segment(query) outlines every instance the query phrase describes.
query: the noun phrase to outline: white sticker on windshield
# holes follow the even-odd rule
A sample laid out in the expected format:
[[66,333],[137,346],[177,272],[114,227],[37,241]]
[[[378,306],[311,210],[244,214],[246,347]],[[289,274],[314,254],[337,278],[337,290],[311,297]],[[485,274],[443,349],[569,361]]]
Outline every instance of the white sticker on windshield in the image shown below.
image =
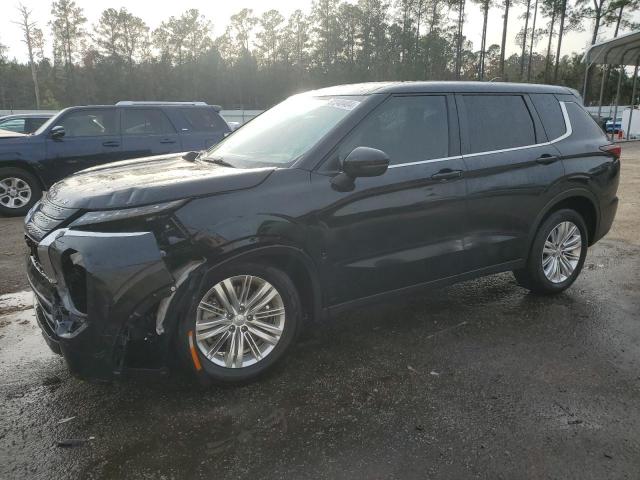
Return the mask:
[[345,110],[352,110],[359,105],[359,101],[352,100],[340,98],[332,98],[326,105],[331,106]]

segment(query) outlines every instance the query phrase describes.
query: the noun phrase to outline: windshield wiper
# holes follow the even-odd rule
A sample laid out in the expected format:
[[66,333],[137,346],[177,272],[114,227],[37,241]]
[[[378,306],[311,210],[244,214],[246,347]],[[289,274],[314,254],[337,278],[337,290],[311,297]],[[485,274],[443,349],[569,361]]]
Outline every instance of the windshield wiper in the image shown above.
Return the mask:
[[203,157],[202,159],[209,162],[219,165],[233,168],[237,168],[233,165],[222,158],[220,157]]

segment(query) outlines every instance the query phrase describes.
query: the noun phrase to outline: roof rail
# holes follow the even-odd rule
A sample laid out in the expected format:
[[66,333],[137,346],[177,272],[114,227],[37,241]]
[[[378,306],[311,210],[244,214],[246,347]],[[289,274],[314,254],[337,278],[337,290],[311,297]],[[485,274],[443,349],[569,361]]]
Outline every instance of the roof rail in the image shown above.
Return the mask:
[[135,105],[186,105],[203,106],[207,106],[207,103],[202,101],[179,102],[163,101],[119,101],[115,104],[118,106]]

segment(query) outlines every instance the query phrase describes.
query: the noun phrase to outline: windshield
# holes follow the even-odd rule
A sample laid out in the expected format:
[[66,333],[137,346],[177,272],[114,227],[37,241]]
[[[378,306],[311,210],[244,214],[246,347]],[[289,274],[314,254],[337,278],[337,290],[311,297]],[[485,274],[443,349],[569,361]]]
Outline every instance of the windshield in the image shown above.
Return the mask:
[[226,139],[208,151],[202,158],[207,159],[220,160],[237,167],[276,166],[288,166],[309,150],[330,130],[364,100],[364,96],[337,96],[315,97],[304,95],[296,95],[268,110],[235,132]]
[[59,113],[54,115],[45,121],[33,134],[34,135],[38,135],[42,133],[48,129],[50,125],[56,121],[60,116],[60,114]]

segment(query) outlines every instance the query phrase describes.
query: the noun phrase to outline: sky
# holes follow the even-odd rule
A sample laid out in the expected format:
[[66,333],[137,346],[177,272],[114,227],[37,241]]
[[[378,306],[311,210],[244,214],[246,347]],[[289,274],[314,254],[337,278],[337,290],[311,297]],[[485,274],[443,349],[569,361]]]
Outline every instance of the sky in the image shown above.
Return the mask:
[[[197,8],[213,22],[215,36],[223,33],[231,15],[244,8],[252,8],[257,15],[272,8],[278,9],[285,17],[298,8],[307,13],[311,10],[312,0],[184,0],[177,2],[173,0],[76,0],[76,4],[83,8],[89,24],[93,25],[98,19],[103,9],[111,7],[118,9],[124,7],[141,18],[153,29],[170,16],[178,16],[186,9]],[[0,42],[8,47],[8,57],[24,61],[27,55],[20,28],[12,22],[18,19],[17,5],[19,0],[0,0],[2,14],[0,18]],[[480,47],[482,28],[482,15],[477,5],[467,1],[466,11],[467,15],[464,34],[473,42],[476,49]],[[562,55],[573,51],[582,52],[589,45],[591,25],[585,25],[585,32],[568,33],[563,40]],[[523,21],[518,18],[525,7],[515,6],[510,11],[506,50],[507,56],[520,51],[515,42],[515,35],[522,27]],[[47,24],[50,19],[51,0],[22,0],[23,4],[32,9],[34,18],[45,31],[45,36],[49,35]],[[490,10],[488,26],[488,44],[500,44],[502,32],[502,13],[498,8]],[[535,49],[543,53],[546,49],[546,42],[541,41]],[[612,36],[611,32],[607,32],[598,40],[603,40]],[[47,52],[51,52],[51,42],[48,42]],[[640,15],[636,14],[636,21],[640,19]]]

